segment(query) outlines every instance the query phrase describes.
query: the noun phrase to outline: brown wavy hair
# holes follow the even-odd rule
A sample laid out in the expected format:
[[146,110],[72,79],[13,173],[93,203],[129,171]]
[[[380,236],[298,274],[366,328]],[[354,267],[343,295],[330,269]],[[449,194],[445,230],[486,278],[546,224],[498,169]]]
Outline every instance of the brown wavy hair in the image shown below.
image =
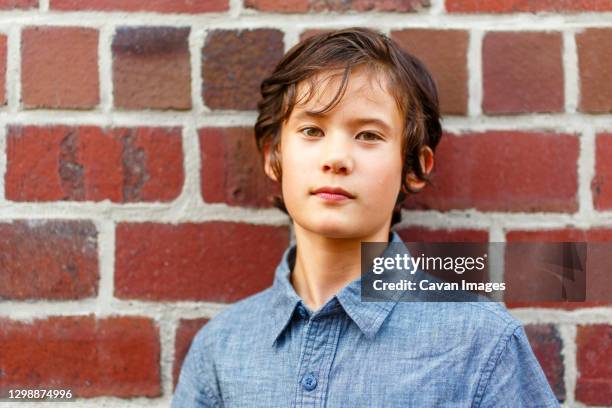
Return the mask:
[[[258,116],[254,129],[257,147],[262,156],[266,145],[270,148],[271,167],[280,184],[282,175],[279,153],[282,123],[288,120],[296,104],[297,85],[304,80],[310,82],[308,101],[312,96],[317,85],[313,82],[315,75],[324,71],[343,69],[342,80],[339,90],[330,103],[318,113],[323,113],[333,109],[344,94],[352,68],[366,66],[374,72],[382,73],[387,77],[389,90],[393,95],[400,111],[405,118],[402,143],[403,168],[402,173],[402,183],[393,212],[391,226],[401,221],[401,205],[408,193],[416,193],[405,181],[407,173],[411,172],[420,180],[432,185],[429,175],[423,173],[419,160],[419,153],[424,146],[429,146],[434,151],[442,135],[437,87],[425,65],[414,56],[400,48],[398,44],[384,34],[368,28],[352,27],[329,32],[319,33],[304,40],[292,47],[277,64],[274,70],[260,85],[261,99],[257,102]],[[281,196],[272,196],[273,205],[289,215]]]

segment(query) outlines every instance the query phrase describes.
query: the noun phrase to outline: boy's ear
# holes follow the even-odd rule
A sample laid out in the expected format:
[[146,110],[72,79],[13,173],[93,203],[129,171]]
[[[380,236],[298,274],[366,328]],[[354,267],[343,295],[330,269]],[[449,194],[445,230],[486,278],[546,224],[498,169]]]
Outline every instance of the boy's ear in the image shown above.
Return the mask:
[[271,144],[269,143],[264,146],[264,170],[267,176],[273,180],[278,182],[277,178],[273,170],[272,171],[271,158]]
[[[426,175],[430,174],[433,168],[434,164],[434,154],[429,146],[424,146],[421,150],[419,156],[419,160],[422,171]],[[409,172],[406,176],[406,182],[414,191],[418,191],[425,187],[426,182],[418,179],[413,172]],[[406,187],[402,187],[406,193],[405,188]]]

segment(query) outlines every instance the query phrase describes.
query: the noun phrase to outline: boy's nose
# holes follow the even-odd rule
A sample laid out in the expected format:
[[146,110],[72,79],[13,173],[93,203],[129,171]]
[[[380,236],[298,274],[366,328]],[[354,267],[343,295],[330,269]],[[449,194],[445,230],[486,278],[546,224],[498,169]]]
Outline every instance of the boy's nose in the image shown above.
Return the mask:
[[326,172],[331,170],[334,173],[349,173],[349,171],[348,167],[344,161],[337,159],[335,160],[329,161],[329,162],[325,164],[323,170]]
[[327,143],[323,152],[322,169],[324,172],[343,173],[347,174],[351,172],[353,167],[353,161],[350,154],[350,149],[345,140],[341,140],[341,136],[337,136],[334,140],[334,136],[328,136]]

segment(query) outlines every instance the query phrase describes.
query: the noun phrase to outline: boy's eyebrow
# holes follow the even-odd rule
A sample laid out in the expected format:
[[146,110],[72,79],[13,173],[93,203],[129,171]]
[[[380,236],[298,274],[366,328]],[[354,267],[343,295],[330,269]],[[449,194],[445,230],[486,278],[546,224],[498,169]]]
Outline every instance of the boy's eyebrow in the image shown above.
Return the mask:
[[[350,120],[351,125],[353,123],[360,125],[363,124],[375,124],[379,126],[386,132],[390,134],[391,132],[391,127],[384,120],[376,118],[357,118]],[[295,119],[300,120],[298,119],[319,118],[324,118],[327,116],[326,114],[309,111],[300,111],[295,115]]]

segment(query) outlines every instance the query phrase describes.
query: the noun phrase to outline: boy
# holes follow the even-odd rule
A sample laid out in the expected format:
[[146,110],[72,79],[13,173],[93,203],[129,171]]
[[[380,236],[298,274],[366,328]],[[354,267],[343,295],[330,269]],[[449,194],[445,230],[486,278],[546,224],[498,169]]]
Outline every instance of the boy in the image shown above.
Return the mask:
[[407,193],[419,191],[426,185],[433,166],[433,152],[441,136],[436,86],[424,66],[384,35],[365,28],[352,28],[314,36],[293,47],[262,84],[255,132],[266,174],[281,185],[282,197],[276,197],[276,205],[291,216],[296,244],[287,248],[277,268],[272,286],[225,309],[198,332],[184,361],[172,407],[442,407],[559,406],[530,347],[522,326],[497,302],[362,302],[360,295],[360,250],[362,241],[402,243],[390,226],[400,221],[400,204]]

